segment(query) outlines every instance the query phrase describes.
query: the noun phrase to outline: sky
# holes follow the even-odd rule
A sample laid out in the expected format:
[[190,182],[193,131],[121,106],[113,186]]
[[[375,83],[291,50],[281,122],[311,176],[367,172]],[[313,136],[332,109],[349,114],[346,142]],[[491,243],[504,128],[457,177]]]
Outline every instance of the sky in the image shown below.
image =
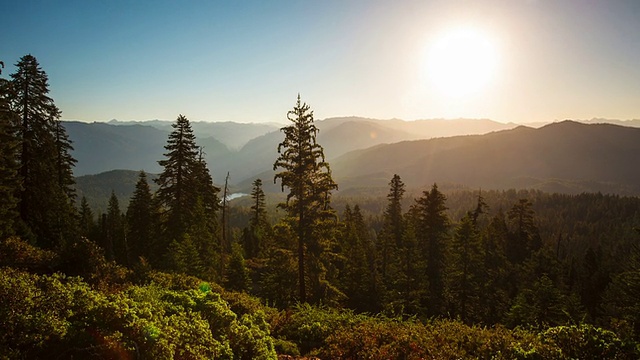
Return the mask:
[[[88,121],[174,119],[181,113],[193,121],[286,122],[286,112],[293,108],[297,95],[310,105],[316,119],[341,116],[359,116],[380,119],[480,118],[519,123],[591,118],[640,119],[640,0],[489,0],[485,1],[431,0],[213,1],[77,0],[4,1],[0,8],[0,58],[6,65],[1,76],[7,78],[15,69],[14,64],[25,54],[33,54],[49,77],[50,95],[63,113],[62,119]],[[436,68],[433,60],[456,45],[446,40],[463,30],[474,34],[471,41],[486,43],[487,50],[463,50],[454,59],[443,57]],[[442,75],[454,72],[467,74],[445,92]],[[462,91],[465,80],[480,78],[472,91]],[[489,65],[479,62],[488,57]]]

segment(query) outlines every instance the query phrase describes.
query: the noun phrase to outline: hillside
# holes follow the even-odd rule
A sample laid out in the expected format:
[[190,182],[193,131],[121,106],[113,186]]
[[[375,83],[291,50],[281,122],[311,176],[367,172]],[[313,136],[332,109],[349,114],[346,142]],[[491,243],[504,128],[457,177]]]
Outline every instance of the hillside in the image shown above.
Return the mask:
[[[75,170],[75,176],[99,173],[115,169],[144,170],[155,174],[162,170],[156,162],[162,158],[168,134],[171,130],[171,122],[155,120],[144,122],[123,122],[97,123],[65,122],[65,126],[74,147],[73,155],[78,161]],[[354,117],[344,117],[317,121],[319,143],[324,147],[327,158],[331,160],[348,152],[381,144],[443,136],[477,134],[513,127],[515,124],[504,124],[486,120],[421,120],[417,121],[383,120]],[[232,183],[240,183],[270,169],[277,156],[277,147],[284,137],[275,124],[244,124],[228,122],[218,123],[194,122],[193,127],[198,145],[203,147],[206,159],[215,181],[220,184],[228,171]]]
[[[135,186],[138,180],[139,172],[130,170],[113,170],[93,175],[87,175],[76,177],[76,192],[79,200],[84,196],[92,209],[98,212],[106,212],[108,201],[113,191],[118,199],[121,209],[125,209],[128,205],[129,201],[135,190]],[[158,188],[153,181],[157,175],[147,173],[148,182],[153,191]]]
[[339,183],[346,185],[363,184],[382,186],[397,172],[409,186],[423,186],[434,182],[443,183],[458,183],[474,188],[492,189],[517,188],[535,188],[566,193],[577,193],[587,191],[596,191],[626,194],[640,194],[640,170],[636,165],[636,154],[640,153],[640,129],[607,124],[588,125],[570,121],[547,125],[538,129],[524,127],[482,135],[445,138],[404,142],[376,147],[347,154],[333,161],[332,168]]

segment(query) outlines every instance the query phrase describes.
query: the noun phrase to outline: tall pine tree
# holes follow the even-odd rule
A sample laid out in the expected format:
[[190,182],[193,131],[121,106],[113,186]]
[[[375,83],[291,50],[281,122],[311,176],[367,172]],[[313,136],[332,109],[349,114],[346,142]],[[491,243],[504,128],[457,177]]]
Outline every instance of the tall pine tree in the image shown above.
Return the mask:
[[20,143],[19,159],[20,165],[19,178],[22,183],[22,188],[18,195],[20,215],[26,235],[30,232],[35,236],[39,244],[46,247],[55,247],[61,245],[65,238],[74,236],[76,228],[72,171],[75,161],[70,154],[71,144],[59,119],[61,113],[49,96],[48,77],[40,67],[35,57],[26,54],[16,65],[17,69],[11,76],[10,106],[18,118],[18,136]]
[[448,232],[450,221],[446,213],[445,195],[440,192],[435,183],[429,191],[424,191],[422,197],[416,200],[415,209],[417,238],[423,259],[426,263],[425,274],[425,280],[427,280],[428,293],[422,304],[427,310],[429,316],[439,316],[445,314],[446,298],[446,276],[448,249]]
[[265,194],[262,188],[262,179],[256,179],[253,183],[251,195],[253,202],[251,209],[251,217],[249,221],[249,226],[243,233],[243,247],[247,258],[250,259],[259,256],[263,249],[264,241],[265,237],[269,236],[270,230],[270,226],[267,219]]
[[156,244],[154,242],[157,217],[154,208],[153,196],[144,171],[140,171],[135,189],[128,206],[126,215],[127,223],[127,236],[129,255],[130,261],[137,261],[141,256],[150,261],[150,256]]
[[401,279],[400,272],[402,272],[400,261],[400,254],[406,247],[404,243],[404,238],[405,228],[402,210],[402,199],[405,192],[405,186],[399,175],[395,174],[389,183],[389,192],[387,196],[387,206],[383,215],[383,226],[379,235],[377,244],[379,256],[379,264],[380,272],[387,294],[388,301],[392,301],[400,291],[399,287],[402,287],[399,283]]
[[[157,198],[162,210],[162,227],[163,231],[162,242],[159,247],[163,249],[168,249],[169,245],[173,248],[185,247],[183,253],[194,253],[198,254],[199,259],[192,259],[198,266],[187,266],[191,272],[202,271],[198,275],[209,278],[213,276],[214,249],[219,235],[219,225],[216,219],[216,213],[219,207],[218,193],[220,189],[214,186],[213,181],[205,162],[201,150],[196,144],[196,139],[188,119],[181,114],[173,125],[173,129],[167,141],[165,159],[158,162],[164,169],[155,181],[159,186],[157,193]],[[180,262],[170,261],[176,264]]]
[[[299,94],[295,107],[287,113],[287,119],[293,123],[281,129],[285,135],[285,139],[278,146],[279,158],[274,162],[273,170],[279,170],[274,177],[274,182],[280,179],[283,192],[286,186],[289,190],[286,203],[279,205],[287,210],[295,223],[297,236],[298,276],[299,297],[301,302],[307,302],[307,276],[311,280],[311,287],[322,282],[322,269],[318,266],[324,248],[322,231],[318,231],[320,222],[334,215],[330,205],[331,191],[337,188],[337,184],[333,181],[329,165],[325,160],[323,149],[316,141],[318,130],[314,124],[313,113],[306,103],[301,103]],[[308,272],[305,261],[307,257],[311,257]],[[316,292],[313,296],[317,299],[321,295]]]

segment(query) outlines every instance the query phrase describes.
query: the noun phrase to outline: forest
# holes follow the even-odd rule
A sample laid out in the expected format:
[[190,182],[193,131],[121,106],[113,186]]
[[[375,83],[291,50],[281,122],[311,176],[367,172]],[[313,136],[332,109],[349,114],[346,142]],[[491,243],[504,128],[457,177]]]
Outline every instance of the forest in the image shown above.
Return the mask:
[[[274,179],[255,179],[248,199],[230,205],[228,184],[215,184],[188,117],[179,114],[167,139],[163,158],[157,161],[163,170],[153,181],[141,170],[129,205],[122,209],[114,193],[105,212],[94,212],[85,198],[76,198],[72,144],[60,120],[61,112],[49,95],[48,77],[34,56],[26,55],[17,62],[15,73],[0,79],[0,320],[0,358],[205,359],[265,359],[311,357],[326,359],[635,359],[640,357],[640,198],[598,193],[567,195],[530,190],[470,190],[429,185],[415,192],[406,187],[400,173],[391,177],[385,194],[366,192],[341,198],[317,135],[312,109],[298,96],[293,108],[286,113],[289,124],[281,129],[282,140],[273,153]],[[263,190],[263,182],[276,182],[285,196],[275,205]]]

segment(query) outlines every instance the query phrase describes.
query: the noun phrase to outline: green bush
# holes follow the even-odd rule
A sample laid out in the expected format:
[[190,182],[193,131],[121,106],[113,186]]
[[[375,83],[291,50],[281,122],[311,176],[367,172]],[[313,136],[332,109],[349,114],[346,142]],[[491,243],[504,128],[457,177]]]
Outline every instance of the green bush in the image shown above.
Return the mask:
[[359,322],[363,321],[366,317],[362,315],[357,315],[349,310],[342,310],[331,308],[312,306],[308,304],[298,304],[293,309],[284,311],[272,319],[272,329],[275,336],[284,340],[291,341],[295,343],[302,354],[311,354],[313,350],[323,347],[327,338],[333,333],[343,328],[352,326]]
[[540,334],[543,341],[550,343],[558,347],[564,356],[569,359],[580,359],[585,360],[594,359],[636,359],[640,358],[640,354],[637,350],[635,344],[624,342],[613,332],[599,328],[586,324],[581,325],[567,326],[560,326],[547,329]]
[[238,317],[218,294],[211,291],[209,287],[186,290],[171,290],[155,285],[130,287],[126,290],[105,294],[92,288],[78,278],[70,278],[60,275],[36,275],[9,268],[1,268],[0,273],[0,338],[0,353],[9,358],[86,358],[90,357],[113,358],[133,357],[144,359],[172,359],[177,358],[200,359],[275,359],[276,355],[264,314],[260,311]]

